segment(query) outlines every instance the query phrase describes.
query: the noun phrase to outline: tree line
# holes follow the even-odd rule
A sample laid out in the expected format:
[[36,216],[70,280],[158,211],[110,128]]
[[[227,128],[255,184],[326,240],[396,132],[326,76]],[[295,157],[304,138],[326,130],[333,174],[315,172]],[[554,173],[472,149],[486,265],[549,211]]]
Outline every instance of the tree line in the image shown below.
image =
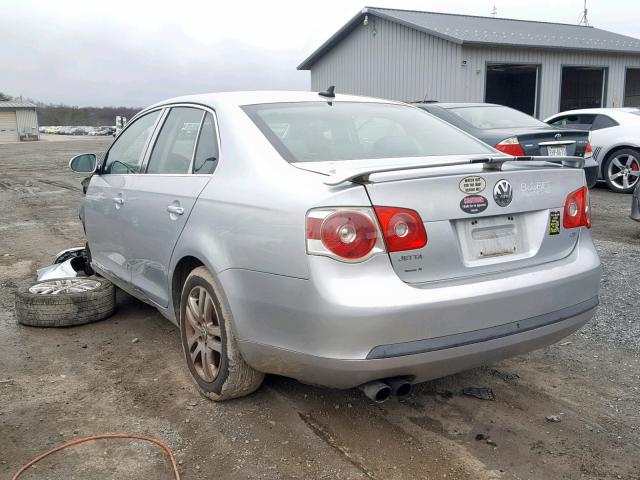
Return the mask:
[[[130,119],[141,109],[128,107],[81,107],[58,104],[48,104],[31,100],[27,100],[37,105],[38,124],[42,126],[110,126],[115,125],[115,120],[116,116],[123,116]],[[0,92],[0,101],[21,101],[21,98],[16,98]]]

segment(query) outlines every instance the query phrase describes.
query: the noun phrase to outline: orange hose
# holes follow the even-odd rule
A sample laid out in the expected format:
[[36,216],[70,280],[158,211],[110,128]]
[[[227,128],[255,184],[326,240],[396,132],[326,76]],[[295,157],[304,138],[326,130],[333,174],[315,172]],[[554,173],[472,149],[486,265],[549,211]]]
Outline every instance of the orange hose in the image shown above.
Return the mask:
[[174,455],[169,447],[161,441],[148,436],[136,434],[106,434],[104,435],[96,435],[84,437],[72,440],[50,450],[40,455],[26,464],[22,466],[12,478],[12,480],[17,480],[25,471],[44,458],[56,452],[75,445],[90,441],[105,439],[131,439],[147,441],[155,444],[162,448],[170,460],[175,478],[175,480],[180,480],[180,476]]

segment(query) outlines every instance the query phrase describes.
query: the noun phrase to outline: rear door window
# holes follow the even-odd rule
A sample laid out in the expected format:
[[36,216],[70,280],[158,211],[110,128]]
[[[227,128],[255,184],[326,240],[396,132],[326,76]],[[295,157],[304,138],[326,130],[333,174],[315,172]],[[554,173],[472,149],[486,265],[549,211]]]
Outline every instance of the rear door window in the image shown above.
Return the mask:
[[215,122],[212,114],[207,112],[203,121],[196,149],[193,166],[193,173],[200,174],[209,174],[213,173],[217,165],[219,156],[217,132]]
[[167,116],[151,153],[146,172],[152,174],[187,174],[193,157],[196,140],[204,112],[200,109],[187,107],[173,107]]

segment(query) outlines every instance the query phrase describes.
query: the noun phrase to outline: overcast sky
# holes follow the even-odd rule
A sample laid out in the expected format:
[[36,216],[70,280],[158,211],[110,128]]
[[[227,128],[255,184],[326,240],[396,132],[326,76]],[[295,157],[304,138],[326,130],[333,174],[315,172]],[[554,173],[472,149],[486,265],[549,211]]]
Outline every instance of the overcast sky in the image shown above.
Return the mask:
[[[41,101],[83,106],[144,106],[169,97],[200,92],[255,89],[309,89],[309,73],[296,71],[296,65],[353,16],[365,5],[362,0],[275,0],[249,1],[243,0],[171,1],[166,8],[163,1],[113,0],[59,0],[53,1],[3,0],[0,9],[0,91]],[[577,23],[582,9],[582,0],[442,0],[372,0],[370,6],[389,7],[488,16],[495,4],[499,17],[570,23]],[[597,27],[640,38],[640,7],[637,0],[588,0],[590,23]]]

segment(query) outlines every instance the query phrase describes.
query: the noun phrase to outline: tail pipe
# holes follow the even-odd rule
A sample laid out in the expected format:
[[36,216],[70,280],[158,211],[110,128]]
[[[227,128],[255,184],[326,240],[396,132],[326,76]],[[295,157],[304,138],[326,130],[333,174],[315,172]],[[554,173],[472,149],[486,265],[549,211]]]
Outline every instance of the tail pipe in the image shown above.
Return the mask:
[[374,402],[381,403],[387,400],[391,396],[392,392],[392,387],[387,384],[377,380],[363,384],[358,388],[364,393],[366,397],[374,401]]
[[410,393],[412,386],[406,378],[402,377],[395,377],[393,378],[385,379],[384,381],[391,389],[391,394],[398,398],[404,398]]

